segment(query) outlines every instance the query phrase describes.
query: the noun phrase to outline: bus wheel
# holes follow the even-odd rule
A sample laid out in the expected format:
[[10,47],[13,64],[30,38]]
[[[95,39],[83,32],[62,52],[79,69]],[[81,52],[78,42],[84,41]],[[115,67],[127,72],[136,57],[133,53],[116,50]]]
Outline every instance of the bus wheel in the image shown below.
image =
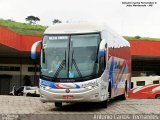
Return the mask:
[[61,107],[62,106],[62,102],[55,102],[55,107]]
[[107,108],[108,104],[108,100],[106,100],[101,102],[100,103],[101,107],[103,108]]
[[157,94],[155,98],[158,99],[160,99],[160,94]]
[[118,99],[121,100],[126,100],[127,98],[127,94],[125,90],[125,93],[122,95],[118,96]]

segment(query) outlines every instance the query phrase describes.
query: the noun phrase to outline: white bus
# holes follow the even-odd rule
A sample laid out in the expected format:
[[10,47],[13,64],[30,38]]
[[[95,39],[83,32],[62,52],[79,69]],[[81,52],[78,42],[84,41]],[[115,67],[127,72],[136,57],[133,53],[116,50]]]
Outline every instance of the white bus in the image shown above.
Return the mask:
[[150,84],[160,84],[160,76],[140,76],[138,77],[132,77],[131,80],[131,88],[136,88],[146,86]]
[[32,59],[36,59],[36,47],[41,43],[40,70],[40,81],[39,85],[40,89],[40,98],[42,102],[55,102],[55,107],[61,107],[63,102],[99,102],[102,107],[107,107],[107,103],[109,99],[118,96],[122,99],[126,99],[126,96],[130,86],[131,68],[130,46],[129,42],[104,25],[100,25],[91,23],[62,23],[60,24],[56,24],[52,26],[47,28],[44,33],[43,40],[37,42],[33,44],[31,52]]

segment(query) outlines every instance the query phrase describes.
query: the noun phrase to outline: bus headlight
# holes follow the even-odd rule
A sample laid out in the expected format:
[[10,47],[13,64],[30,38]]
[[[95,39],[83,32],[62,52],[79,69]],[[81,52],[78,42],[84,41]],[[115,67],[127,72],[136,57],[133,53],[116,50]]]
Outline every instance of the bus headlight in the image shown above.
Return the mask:
[[51,88],[48,86],[42,86],[41,84],[40,88],[44,90],[49,90]]
[[48,86],[45,87],[46,91],[47,90],[51,88]]
[[85,88],[92,89],[94,88],[92,86],[89,86]]

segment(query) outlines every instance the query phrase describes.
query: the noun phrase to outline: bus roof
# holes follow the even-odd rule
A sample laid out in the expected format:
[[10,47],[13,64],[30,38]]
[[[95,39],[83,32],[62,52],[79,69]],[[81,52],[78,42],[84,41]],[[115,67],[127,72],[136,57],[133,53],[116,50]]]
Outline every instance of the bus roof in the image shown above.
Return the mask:
[[117,48],[125,46],[131,47],[130,46],[129,42],[122,37],[114,31],[111,28],[104,24],[98,23],[87,22],[83,22],[81,23],[61,23],[53,25],[49,27],[45,30],[44,34],[78,34],[91,33],[95,33],[103,31],[107,31],[107,32],[112,34],[114,39],[115,40],[111,39],[109,41],[106,39],[107,43],[108,42],[108,46],[111,47]]
[[71,34],[86,33],[92,33],[99,32],[105,29],[106,28],[102,25],[90,23],[58,23],[60,24],[56,24],[49,27],[45,30],[44,34]]
[[134,81],[149,81],[147,80],[151,81],[156,80],[160,80],[160,76],[140,76],[138,77],[132,77],[131,79],[132,83]]

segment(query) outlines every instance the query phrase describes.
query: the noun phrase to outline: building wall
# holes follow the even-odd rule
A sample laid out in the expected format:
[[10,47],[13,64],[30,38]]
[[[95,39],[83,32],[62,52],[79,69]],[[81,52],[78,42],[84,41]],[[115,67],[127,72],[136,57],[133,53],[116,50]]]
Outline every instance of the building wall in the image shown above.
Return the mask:
[[[34,36],[24,35],[18,34],[4,27],[0,26],[0,44],[2,44],[9,47],[13,48],[20,51],[25,51],[29,52],[33,43],[42,39],[42,36]],[[40,47],[37,49],[40,50]]]
[[[0,83],[1,85],[1,89],[6,89],[2,87],[4,87],[3,84],[8,85],[9,85],[9,89],[8,92],[12,90],[13,86],[17,86],[15,87],[17,88],[24,85],[25,81],[24,82],[24,78],[26,75],[30,77],[31,85],[34,86],[36,85],[37,86],[39,82],[38,77],[39,79],[38,75],[39,77],[39,71],[38,73],[37,71],[35,75],[35,70],[34,71],[35,65],[23,64],[0,64],[0,74],[1,78],[2,78],[4,79],[0,81],[4,81]],[[12,78],[8,79],[4,76],[12,76],[10,77]],[[2,92],[0,94],[3,94],[3,90]]]

